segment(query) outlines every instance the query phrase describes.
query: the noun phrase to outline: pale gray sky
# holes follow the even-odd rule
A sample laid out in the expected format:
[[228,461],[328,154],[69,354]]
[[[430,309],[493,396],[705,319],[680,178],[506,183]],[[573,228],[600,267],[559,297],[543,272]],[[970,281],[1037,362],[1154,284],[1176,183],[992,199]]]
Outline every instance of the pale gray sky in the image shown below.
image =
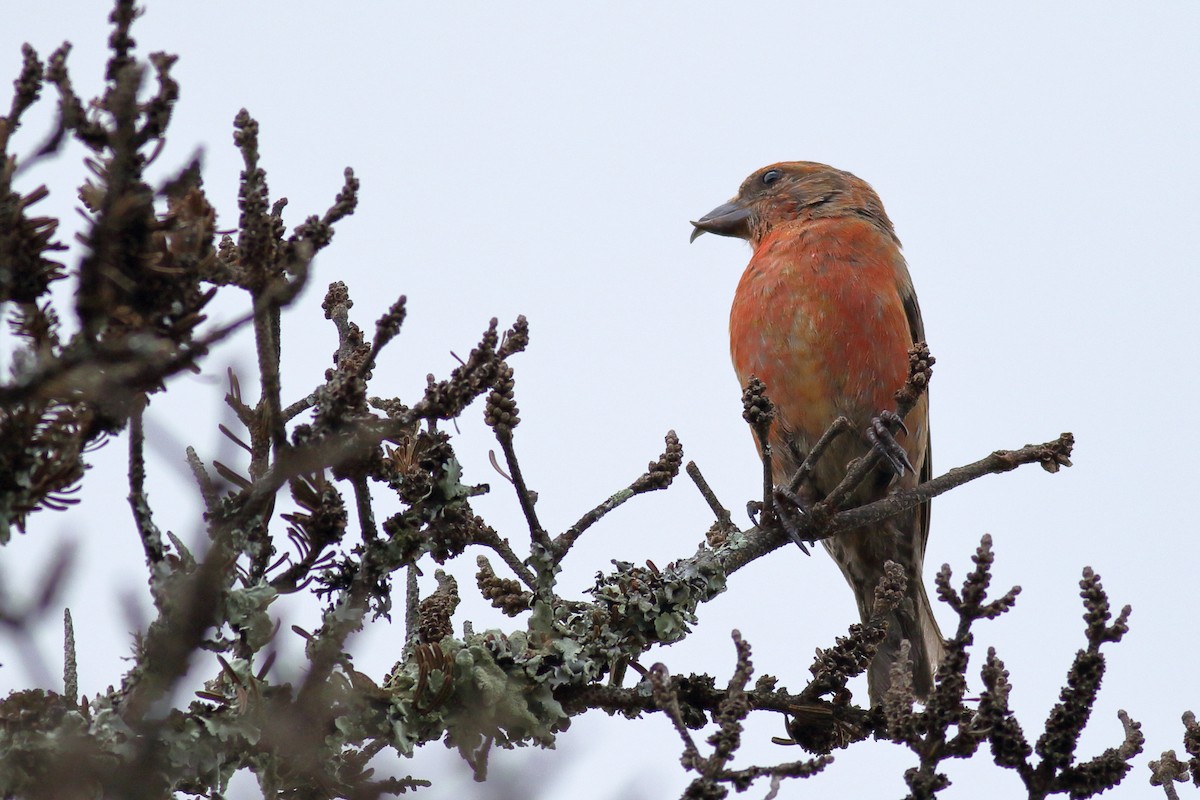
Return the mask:
[[[1181,743],[1180,713],[1200,707],[1194,590],[1200,549],[1195,522],[1200,271],[1195,240],[1200,211],[1200,5],[1190,2],[1143,4],[625,3],[593,4],[178,3],[156,0],[134,31],[139,53],[177,52],[182,96],[162,165],[176,166],[203,147],[206,185],[226,228],[236,225],[237,158],[230,123],[241,106],[257,117],[271,194],[289,197],[289,224],[326,209],[350,164],[362,181],[361,205],[319,260],[310,290],[285,320],[285,394],[299,398],[320,380],[336,341],[318,306],[329,280],[350,285],[356,321],[368,328],[400,292],[409,295],[409,321],[377,369],[374,392],[414,397],[428,372],[447,373],[492,318],[530,317],[532,346],[517,359],[518,449],[546,525],[560,530],[642,471],[673,427],[725,503],[738,509],[758,492],[759,471],[727,354],[727,306],[749,252],[742,242],[708,237],[689,247],[689,221],[728,198],[750,171],[775,160],[819,160],[856,173],[878,189],[904,243],[937,364],[931,395],[935,472],[1071,429],[1078,439],[1074,468],[1053,476],[1033,467],[978,482],[935,502],[926,576],[947,560],[961,577],[983,532],[995,537],[997,588],[1025,587],[1014,612],[978,628],[973,673],[992,644],[1013,672],[1013,705],[1028,733],[1039,731],[1083,635],[1077,581],[1085,563],[1099,571],[1115,605],[1133,604],[1132,633],[1108,653],[1109,671],[1080,755],[1088,757],[1120,742],[1119,706],[1144,724],[1148,750],[1114,798],[1151,797],[1146,760]],[[802,687],[814,647],[827,646],[856,618],[851,595],[831,561],[786,549],[736,575],[687,642],[647,654],[677,672],[705,670],[726,681],[734,659],[728,631],[738,627],[754,647],[756,668]],[[75,616],[85,692],[119,681],[129,624],[121,597],[143,599],[145,578],[120,483],[107,483],[97,467],[76,513],[36,515],[29,534],[0,553],[4,584],[18,594],[63,541],[80,553],[68,602]],[[676,796],[686,781],[666,719],[620,720],[579,718],[552,753],[494,753],[493,768],[590,798]],[[227,363],[250,383],[253,354],[245,342],[217,351],[204,378],[182,377],[148,412],[159,464],[150,489],[162,525],[196,541],[182,446],[233,459],[215,429]],[[684,479],[669,491],[637,499],[588,533],[567,564],[563,586],[578,592],[613,558],[662,563],[692,553],[711,519],[697,491]],[[63,38],[76,45],[69,63],[81,94],[98,90],[104,56],[106,2],[10,3],[0,35],[0,80],[15,78],[23,40],[47,56]],[[867,742],[840,753],[823,777],[786,785],[780,796],[901,796],[910,752]],[[494,485],[477,509],[509,538],[521,539],[521,512],[486,460],[494,442],[473,408],[456,442],[468,479]],[[995,770],[987,753],[949,767],[948,799],[1016,796],[1017,775]],[[78,148],[26,178],[56,192],[42,207],[76,226],[73,189],[84,177]],[[464,767],[436,744],[397,768],[442,782],[436,796],[470,788]],[[400,633],[380,631],[359,640],[358,668],[380,677],[398,656]],[[784,761],[799,754],[768,742],[781,726],[767,715],[749,727],[742,763]],[[472,597],[473,558],[456,569],[475,625],[511,626]],[[30,684],[21,658],[0,640],[0,693]],[[51,100],[21,133],[16,152],[31,152],[49,125]],[[44,657],[58,674],[58,618],[39,632]],[[123,443],[112,443],[96,459],[122,476]],[[223,305],[212,316],[228,320],[240,307]],[[311,625],[300,608],[286,622]]]

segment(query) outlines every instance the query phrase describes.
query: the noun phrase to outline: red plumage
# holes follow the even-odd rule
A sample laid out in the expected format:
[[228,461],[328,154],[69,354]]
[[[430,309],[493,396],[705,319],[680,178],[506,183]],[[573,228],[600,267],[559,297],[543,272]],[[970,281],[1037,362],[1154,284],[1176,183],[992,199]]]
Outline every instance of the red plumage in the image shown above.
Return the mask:
[[[757,375],[777,409],[771,435],[775,483],[787,483],[812,445],[839,415],[849,418],[858,434],[841,436],[819,462],[809,489],[820,499],[839,482],[849,461],[865,454],[871,445],[861,433],[879,413],[895,408],[893,395],[907,377],[909,347],[925,338],[919,308],[900,245],[878,196],[868,184],[849,173],[813,162],[786,162],[765,167],[747,178],[735,198],[697,221],[693,238],[705,231],[747,239],[755,250],[737,287],[730,316],[731,355],[741,385]],[[890,667],[899,655],[901,641],[908,639],[917,695],[924,698],[932,686],[932,673],[943,652],[943,641],[922,582],[922,567],[929,522],[927,503],[880,524],[849,531],[822,541],[852,587],[863,621],[867,619],[886,560],[905,567],[909,594],[889,620],[889,632],[868,672],[872,700],[877,702],[890,682]],[[928,400],[924,395],[904,420],[910,433],[896,435],[914,469],[899,475],[883,462],[851,498],[855,505],[879,499],[897,486],[914,486],[930,474]]]

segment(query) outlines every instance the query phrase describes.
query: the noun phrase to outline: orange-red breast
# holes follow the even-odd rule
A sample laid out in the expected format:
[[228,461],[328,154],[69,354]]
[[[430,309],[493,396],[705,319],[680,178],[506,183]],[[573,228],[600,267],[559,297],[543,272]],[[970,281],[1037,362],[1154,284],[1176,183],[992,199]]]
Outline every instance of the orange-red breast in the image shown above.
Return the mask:
[[[862,433],[876,416],[895,407],[893,394],[906,380],[910,346],[925,339],[921,314],[898,238],[877,194],[867,183],[849,173],[814,162],[785,162],[763,167],[745,180],[735,198],[694,222],[693,239],[704,231],[747,239],[754,252],[736,290],[730,317],[731,351],[735,371],[743,385],[754,375],[763,381],[777,410],[771,436],[775,484],[786,484],[811,446],[840,414],[852,421],[856,433],[840,436],[817,464],[810,490],[820,499],[839,482],[849,461],[866,453],[871,445]],[[919,698],[928,694],[944,644],[923,585],[922,568],[929,523],[929,505],[925,504],[885,522],[842,533],[823,542],[853,590],[861,618],[867,620],[886,560],[904,566],[908,581],[907,597],[890,618],[888,634],[868,672],[870,695],[876,703],[890,683],[890,669],[905,638],[909,641],[915,687]],[[851,498],[855,505],[883,498],[892,488],[913,486],[930,475],[928,401],[924,395],[904,420],[909,432],[896,434],[913,470],[896,470],[884,460]]]

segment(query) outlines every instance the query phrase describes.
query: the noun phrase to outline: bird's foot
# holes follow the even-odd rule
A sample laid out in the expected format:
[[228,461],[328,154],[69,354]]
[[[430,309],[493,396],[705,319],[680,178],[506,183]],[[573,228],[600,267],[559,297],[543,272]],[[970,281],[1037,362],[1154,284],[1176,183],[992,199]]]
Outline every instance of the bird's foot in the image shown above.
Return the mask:
[[805,515],[808,502],[802,495],[780,486],[775,488],[773,492],[773,502],[776,520],[783,531],[801,550],[806,556],[811,554],[807,546],[815,540],[807,540],[800,535],[800,519]]
[[890,466],[897,475],[903,476],[906,470],[915,471],[907,452],[896,440],[892,430],[893,426],[908,434],[908,430],[902,419],[893,411],[884,411],[872,420],[866,431],[866,438],[873,448]]

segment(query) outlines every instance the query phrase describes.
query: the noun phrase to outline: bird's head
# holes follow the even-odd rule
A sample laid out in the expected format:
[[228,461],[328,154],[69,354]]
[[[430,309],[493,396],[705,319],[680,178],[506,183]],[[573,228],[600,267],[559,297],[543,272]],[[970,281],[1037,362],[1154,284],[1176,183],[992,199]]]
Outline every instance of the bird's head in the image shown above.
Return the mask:
[[819,163],[798,161],[776,163],[760,169],[745,180],[734,198],[693,222],[692,242],[704,232],[747,239],[754,246],[777,225],[796,220],[843,216],[859,216],[869,220],[894,239],[895,233],[878,196],[869,184],[850,173]]

